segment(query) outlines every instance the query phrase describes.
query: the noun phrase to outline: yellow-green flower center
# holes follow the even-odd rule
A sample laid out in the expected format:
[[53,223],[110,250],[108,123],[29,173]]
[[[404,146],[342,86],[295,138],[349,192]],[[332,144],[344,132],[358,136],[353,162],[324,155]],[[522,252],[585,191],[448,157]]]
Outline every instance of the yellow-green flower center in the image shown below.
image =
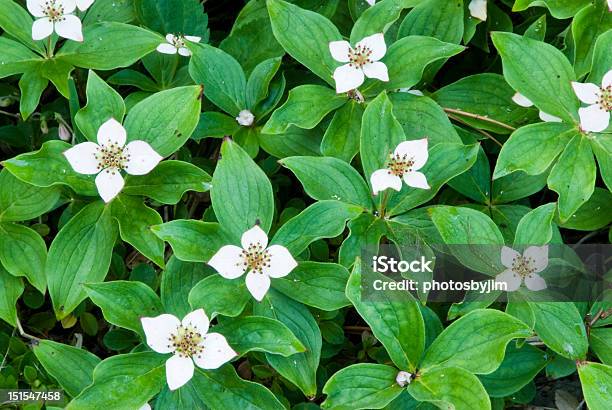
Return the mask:
[[245,270],[248,269],[261,273],[264,267],[270,267],[270,263],[271,257],[269,251],[263,248],[263,246],[259,243],[249,245],[248,249],[242,251],[241,255],[242,259],[242,264]]
[[50,22],[56,22],[60,21],[65,20],[64,13],[64,7],[60,4],[56,4],[56,0],[51,0],[47,1],[43,7],[43,12],[48,18]]
[[513,258],[511,270],[523,278],[531,276],[535,271],[535,258],[530,257],[518,256]]
[[406,154],[400,155],[395,155],[391,154],[390,159],[387,166],[389,173],[401,178],[405,173],[410,172],[414,164],[414,159]]
[[96,159],[98,162],[98,169],[116,168],[120,170],[126,168],[126,164],[130,157],[130,154],[122,147],[115,143],[111,143],[111,144],[98,147],[96,155]]
[[189,326],[184,326],[180,325],[175,332],[169,338],[170,346],[174,347],[176,353],[183,357],[187,357],[200,356],[204,349],[200,344],[203,339],[203,335],[198,332],[196,328]]
[[372,52],[368,47],[362,46],[357,46],[354,50],[352,49],[349,50],[349,66],[357,68],[361,68],[368,63],[372,63],[374,61],[370,59]]
[[605,111],[612,111],[612,85],[610,85],[604,88],[601,88],[598,98],[597,104]]

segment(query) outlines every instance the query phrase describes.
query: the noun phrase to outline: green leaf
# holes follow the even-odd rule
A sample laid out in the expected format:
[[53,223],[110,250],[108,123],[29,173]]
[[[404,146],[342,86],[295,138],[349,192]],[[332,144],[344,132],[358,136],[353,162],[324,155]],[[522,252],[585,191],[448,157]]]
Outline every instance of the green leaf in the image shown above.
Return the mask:
[[[358,205],[366,209],[371,209],[371,196],[367,187],[362,178],[357,171],[348,164],[340,159],[328,157],[290,157],[279,161],[282,165],[290,169],[299,179],[308,195],[318,200],[335,200]],[[325,179],[320,178],[325,174]]]
[[490,165],[486,154],[481,145],[479,149],[476,160],[473,166],[465,172],[450,180],[448,184],[455,190],[467,197],[481,203],[488,203],[490,200],[491,182]]
[[594,231],[603,228],[612,222],[612,214],[609,212],[602,212],[602,209],[606,209],[612,201],[612,194],[607,190],[596,187],[592,195],[587,202],[580,207],[567,221],[560,222],[557,215],[556,222],[558,222],[560,227],[568,229],[587,231]]
[[313,242],[319,239],[336,237],[344,231],[347,220],[353,219],[363,212],[361,207],[337,201],[328,200],[316,202],[288,221],[276,232],[271,242],[283,245],[294,255],[299,255]]
[[332,74],[338,64],[332,57],[329,48],[329,42],[343,39],[340,32],[327,18],[319,14],[299,7],[281,0],[267,0],[268,11],[274,35],[285,51],[315,74],[328,83],[333,86]]
[[577,119],[578,100],[571,86],[571,81],[576,81],[576,75],[563,53],[550,44],[517,35],[512,33],[494,32],[491,37],[502,58],[504,77],[511,87],[522,94],[534,103],[540,110],[563,119],[569,123],[575,123]]
[[305,129],[313,129],[327,114],[347,103],[347,96],[343,94],[336,94],[336,92],[328,87],[317,85],[301,85],[289,91],[289,95],[287,101],[280,107],[274,111],[272,115],[263,128],[261,133],[274,134],[284,133],[292,125]]
[[211,317],[218,315],[234,317],[240,315],[247,303],[251,300],[251,296],[246,287],[245,281],[241,279],[232,280],[226,279],[217,274],[213,274],[203,279],[194,286],[189,293],[188,301],[193,309],[203,308],[206,313]]
[[454,322],[441,333],[428,349],[420,365],[421,370],[436,366],[453,367],[459,367],[476,374],[485,374],[492,373],[502,362],[507,345],[512,339],[530,337],[532,333],[528,326],[521,321],[501,311],[490,309],[480,309],[471,312]]
[[265,99],[268,94],[270,84],[281,65],[281,57],[277,57],[264,60],[254,68],[247,81],[245,92],[245,97],[246,107],[252,110],[255,108],[258,103]]
[[[15,1],[11,0],[0,0],[0,27],[8,34],[35,51],[42,54],[45,52],[42,41],[34,41],[32,38],[31,28],[33,24],[33,20],[29,13]],[[3,54],[5,50],[3,47]]]
[[57,140],[53,140],[44,143],[39,151],[21,154],[11,159],[2,162],[2,165],[6,167],[11,173],[21,180],[30,184],[40,187],[49,187],[55,185],[67,185],[73,189],[78,194],[90,196],[97,196],[98,194],[93,180],[90,176],[77,173],[74,171],[62,153],[71,147],[71,145],[62,141]]
[[529,175],[522,171],[518,171],[494,180],[492,186],[491,203],[501,204],[510,202],[527,197],[539,191],[546,186],[546,182],[548,175],[546,172],[538,175]]
[[138,333],[144,337],[144,332],[140,319],[143,317],[154,317],[164,313],[161,301],[152,289],[147,285],[138,281],[123,281],[120,280],[116,281],[97,283],[86,283],[84,286],[87,294],[91,299],[102,311],[105,320],[114,325],[131,330]]
[[459,44],[464,34],[464,14],[463,1],[431,0],[419,2],[406,16],[399,27],[398,38],[414,35],[431,36],[443,41]]
[[40,101],[42,94],[48,86],[49,80],[42,75],[37,68],[39,65],[34,65],[35,68],[27,69],[21,77],[19,81],[19,85],[21,93],[20,104],[20,111],[21,115],[24,120],[28,118],[34,112]]
[[590,330],[589,339],[590,348],[604,364],[608,365],[612,364],[612,328],[607,327],[605,328],[594,328]]
[[124,126],[130,140],[142,140],[148,142],[157,153],[163,156],[168,156],[180,148],[189,138],[197,126],[201,108],[201,101],[200,94],[202,89],[198,86],[185,86],[159,92],[148,97],[131,108],[125,120]]
[[249,316],[232,320],[228,320],[214,327],[214,332],[218,332],[225,336],[229,344],[240,356],[252,351],[266,352],[287,357],[297,353],[304,352],[305,348],[287,326],[276,320],[265,317],[253,316]]
[[84,283],[103,281],[109,269],[113,248],[117,234],[117,230],[111,216],[110,207],[106,207],[100,200],[86,206],[63,226],[50,247],[45,272],[48,282],[49,291],[56,317],[60,320],[69,315],[86,297],[86,293],[83,287]]
[[25,276],[32,285],[44,295],[46,287],[46,280],[44,272],[47,255],[47,250],[45,242],[37,232],[30,228],[22,225],[8,222],[0,222],[0,261],[6,270],[14,276]]
[[[2,36],[0,39],[0,48],[1,46],[3,51],[0,57],[0,78],[6,77],[11,75],[33,70],[42,60],[39,56],[20,43]],[[0,0],[1,4],[8,3],[16,4],[11,0]],[[0,18],[4,17],[4,15],[0,13]]]
[[592,149],[597,159],[600,171],[600,174],[608,190],[612,191],[612,138],[608,135],[601,135],[591,141]]
[[410,6],[411,1],[401,0],[387,0],[385,1],[380,1],[364,10],[355,23],[351,31],[350,42],[355,44],[367,36],[379,33],[385,33],[399,17],[403,9]]
[[364,110],[363,105],[354,101],[349,101],[335,112],[331,122],[327,128],[321,142],[321,151],[324,155],[338,158],[350,163],[353,158],[359,151],[359,142],[361,130],[361,123]]
[[134,7],[137,18],[148,27],[155,31],[162,33],[182,33],[187,35],[203,37],[203,41],[206,42],[208,38],[208,17],[204,12],[202,6],[198,0],[166,0],[162,1],[154,0],[134,0]]
[[612,58],[610,55],[609,50],[612,43],[612,31],[608,31],[605,33],[600,35],[596,40],[592,60],[591,71],[586,81],[601,84],[603,77],[609,70],[612,63]]
[[551,349],[562,356],[574,360],[584,360],[588,347],[588,342],[585,328],[581,315],[575,305],[570,302],[538,302],[529,303],[535,316],[535,329],[536,333],[545,344]]
[[556,203],[550,203],[542,205],[526,214],[520,221],[517,228],[514,243],[517,245],[545,245],[551,241],[553,234],[553,227],[552,223],[556,208]]
[[131,65],[147,54],[151,52],[161,43],[166,41],[160,35],[139,27],[132,25],[115,22],[102,22],[84,27],[83,34],[85,41],[81,42],[70,41],[66,42],[56,55],[57,60],[67,62],[78,67],[100,70],[109,70],[121,67],[126,67]]
[[124,195],[120,195],[111,202],[111,210],[112,216],[118,221],[119,232],[122,239],[130,244],[146,257],[161,267],[164,267],[164,242],[150,230],[151,227],[164,223],[158,212],[149,207],[144,204],[141,198],[132,197]]
[[271,183],[263,171],[259,168],[242,148],[232,140],[225,140],[221,148],[221,159],[218,163],[213,176],[211,195],[212,203],[215,214],[222,227],[236,238],[240,238],[243,233],[258,223],[264,231],[268,232],[271,226],[274,212],[274,202]]
[[566,221],[590,198],[594,191],[596,176],[596,167],[590,143],[586,137],[578,134],[568,144],[555,165],[552,169],[548,179],[548,187],[559,194],[558,206],[559,216],[562,221]]
[[134,8],[133,0],[99,0],[90,6],[87,13],[83,19],[83,23],[85,26],[104,21],[114,21],[122,23],[129,23],[136,19]]
[[23,182],[15,177],[7,169],[0,171],[0,187],[0,220],[3,221],[24,221],[32,219],[44,214],[54,208],[60,202],[60,190],[56,187],[45,188],[32,185]]
[[379,409],[384,407],[399,395],[404,390],[395,382],[398,370],[391,366],[381,364],[361,363],[346,367],[332,375],[323,388],[323,392],[327,397],[320,407],[325,408],[331,408],[336,410],[367,409]]
[[242,128],[237,122],[235,118],[231,117],[226,114],[218,112],[205,112],[200,115],[200,119],[196,128],[196,129],[191,137],[194,140],[198,141],[205,138],[220,138],[226,136],[234,135]]
[[93,377],[94,369],[101,361],[98,357],[84,349],[47,340],[40,340],[33,349],[35,355],[47,372],[57,380],[62,388],[72,397],[79,395],[84,389],[92,383]]
[[221,228],[219,224],[192,220],[184,220],[178,219],[163,224],[151,227],[152,232],[163,240],[169,243],[176,257],[181,260],[191,262],[206,262],[219,250],[221,246],[231,243],[231,237],[225,232]]
[[606,2],[602,1],[598,1],[590,4],[585,7],[578,12],[572,21],[571,29],[573,44],[573,58],[574,68],[577,78],[581,78],[590,71],[596,42],[599,36],[612,28],[612,16]]
[[17,311],[16,307],[18,299],[22,294],[24,290],[24,285],[22,279],[14,276],[10,274],[0,265],[0,290],[0,318],[12,326],[16,326],[17,318]]
[[265,354],[269,364],[284,377],[297,386],[308,397],[314,397],[317,391],[316,374],[320,359],[322,340],[319,328],[313,316],[307,308],[296,302],[271,289],[261,303],[254,304],[253,314],[274,318],[285,324],[295,335],[307,350],[302,353],[298,353],[286,358],[278,355]]
[[86,92],[87,96],[87,105],[78,111],[75,117],[76,124],[87,139],[97,143],[97,134],[98,130],[103,123],[112,118],[121,123],[125,114],[125,105],[121,96],[111,87],[99,77],[93,70],[89,70]]
[[340,264],[347,267],[352,266],[358,256],[360,257],[364,248],[373,246],[378,250],[378,245],[382,236],[387,234],[387,226],[382,219],[376,217],[370,213],[364,213],[353,220],[349,221],[348,225],[350,232],[349,236],[345,239],[340,248],[339,256],[338,256]]
[[346,285],[349,275],[348,270],[343,266],[333,263],[323,263],[306,261],[298,263],[297,267],[291,271],[290,275],[282,278],[278,278],[272,281],[272,287],[289,297],[306,305],[327,311],[334,311],[351,304],[345,296]]
[[162,386],[166,383],[164,365],[167,357],[154,352],[142,352],[117,355],[109,357],[96,366],[93,376],[93,383],[81,392],[65,409],[70,410],[75,410],[87,408],[117,408],[117,403],[121,403],[122,408],[140,408],[161,390]]
[[271,155],[278,158],[283,158],[293,156],[316,156],[321,155],[320,149],[321,141],[321,134],[317,128],[310,130],[301,129],[292,126],[284,134],[259,134],[259,144],[261,148]]
[[189,65],[189,72],[194,81],[198,84],[203,84],[206,97],[217,106],[233,117],[236,117],[240,111],[247,108],[245,96],[246,82],[245,75],[239,63],[231,56],[222,50],[205,44],[195,44],[190,47],[193,53]]
[[589,409],[596,410],[606,410],[609,406],[609,392],[612,387],[612,367],[603,364],[590,362],[585,362],[578,365],[578,373],[582,386],[582,388],[586,403]]
[[558,19],[566,19],[572,17],[583,8],[591,2],[588,0],[516,0],[513,6],[512,11],[516,12],[525,10],[532,6],[544,6],[548,8],[552,16]]
[[389,280],[384,275],[370,271],[366,272],[367,277],[362,279],[361,264],[358,260],[349,278],[346,288],[346,295],[362,318],[368,323],[375,337],[382,343],[395,365],[401,370],[414,372],[424,350],[425,332],[423,319],[417,302],[410,293],[393,293],[389,291],[376,291],[376,300],[368,300],[363,297],[363,283],[371,284],[376,279]]
[[182,318],[192,311],[188,301],[188,296],[190,291],[195,285],[209,274],[210,269],[205,264],[188,262],[184,262],[174,256],[172,256],[166,265],[166,269],[162,273],[160,288],[161,298],[165,311],[174,315]]
[[408,392],[417,400],[423,402],[429,402],[437,406],[457,410],[471,410],[475,409],[490,410],[491,406],[489,398],[486,391],[476,376],[461,368],[447,367],[436,367],[422,372],[408,387]]

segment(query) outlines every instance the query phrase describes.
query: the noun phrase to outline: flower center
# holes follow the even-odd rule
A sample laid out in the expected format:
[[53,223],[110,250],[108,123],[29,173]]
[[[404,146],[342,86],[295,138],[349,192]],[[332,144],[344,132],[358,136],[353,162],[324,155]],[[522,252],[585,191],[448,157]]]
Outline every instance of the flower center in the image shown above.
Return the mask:
[[98,162],[98,168],[99,170],[110,168],[122,169],[126,168],[130,155],[127,150],[115,143],[111,143],[111,144],[98,147],[95,157]]
[[372,52],[368,47],[362,46],[357,46],[354,50],[350,49],[348,54],[349,60],[349,66],[353,66],[356,68],[361,68],[365,65],[374,61],[370,59]]
[[410,172],[414,163],[414,159],[406,154],[402,155],[395,155],[391,154],[389,162],[387,168],[389,173],[399,177],[402,177],[405,173]]
[[523,278],[531,276],[535,271],[535,260],[531,257],[518,256],[513,259],[512,266],[512,270],[517,274]]
[[184,37],[180,35],[175,35],[172,41],[172,43],[177,49],[180,48],[184,48],[185,46]]
[[270,261],[271,259],[269,251],[263,248],[263,246],[258,242],[255,244],[250,244],[248,249],[242,251],[241,255],[243,260],[242,264],[245,268],[261,273],[264,267],[270,267]]
[[61,4],[57,5],[55,0],[50,0],[45,2],[44,6],[42,6],[43,12],[48,18],[52,22],[57,22],[66,19],[63,16],[64,12],[64,8]]
[[607,87],[603,88],[602,87],[598,96],[599,99],[597,103],[604,111],[612,111],[612,85],[608,85]]
[[180,356],[185,357],[200,356],[204,349],[200,344],[202,340],[202,334],[197,331],[197,329],[191,326],[185,326],[179,325],[176,332],[171,334],[169,338],[170,346],[174,347],[176,353]]

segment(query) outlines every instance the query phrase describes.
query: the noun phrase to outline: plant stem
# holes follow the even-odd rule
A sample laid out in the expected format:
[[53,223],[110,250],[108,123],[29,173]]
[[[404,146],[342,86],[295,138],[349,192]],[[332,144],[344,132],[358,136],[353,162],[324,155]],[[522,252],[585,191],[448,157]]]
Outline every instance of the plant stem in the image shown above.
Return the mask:
[[497,140],[497,139],[487,132],[471,125],[460,118],[455,116],[451,114],[448,114],[448,117],[453,119],[459,122],[472,128],[486,137],[490,139],[495,142],[495,143],[501,147],[503,144]]
[[29,339],[33,341],[38,342],[40,339],[25,332],[18,317],[16,317],[16,325],[19,332],[22,337]]
[[382,218],[384,219],[386,208],[387,203],[389,196],[389,192],[387,188],[383,194],[383,195],[380,206],[380,218]]
[[447,108],[443,108],[444,111],[448,113],[460,115],[480,120],[494,124],[512,131],[516,130],[516,128],[502,122],[492,119],[488,117],[456,109]]
[[51,34],[48,38],[47,45],[47,56],[48,58],[52,58],[53,57],[52,42],[52,37]]

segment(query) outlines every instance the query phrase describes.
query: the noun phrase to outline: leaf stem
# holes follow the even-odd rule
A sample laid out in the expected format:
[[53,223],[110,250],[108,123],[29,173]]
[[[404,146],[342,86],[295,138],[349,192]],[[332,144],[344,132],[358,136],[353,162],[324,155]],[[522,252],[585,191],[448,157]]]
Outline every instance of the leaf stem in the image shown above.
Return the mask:
[[52,58],[53,57],[52,42],[52,36],[51,34],[48,38],[47,45],[47,56],[48,58]]
[[480,120],[494,124],[512,131],[516,130],[516,128],[502,122],[492,119],[488,117],[456,109],[446,108],[442,109],[447,113],[455,114],[464,116]]

